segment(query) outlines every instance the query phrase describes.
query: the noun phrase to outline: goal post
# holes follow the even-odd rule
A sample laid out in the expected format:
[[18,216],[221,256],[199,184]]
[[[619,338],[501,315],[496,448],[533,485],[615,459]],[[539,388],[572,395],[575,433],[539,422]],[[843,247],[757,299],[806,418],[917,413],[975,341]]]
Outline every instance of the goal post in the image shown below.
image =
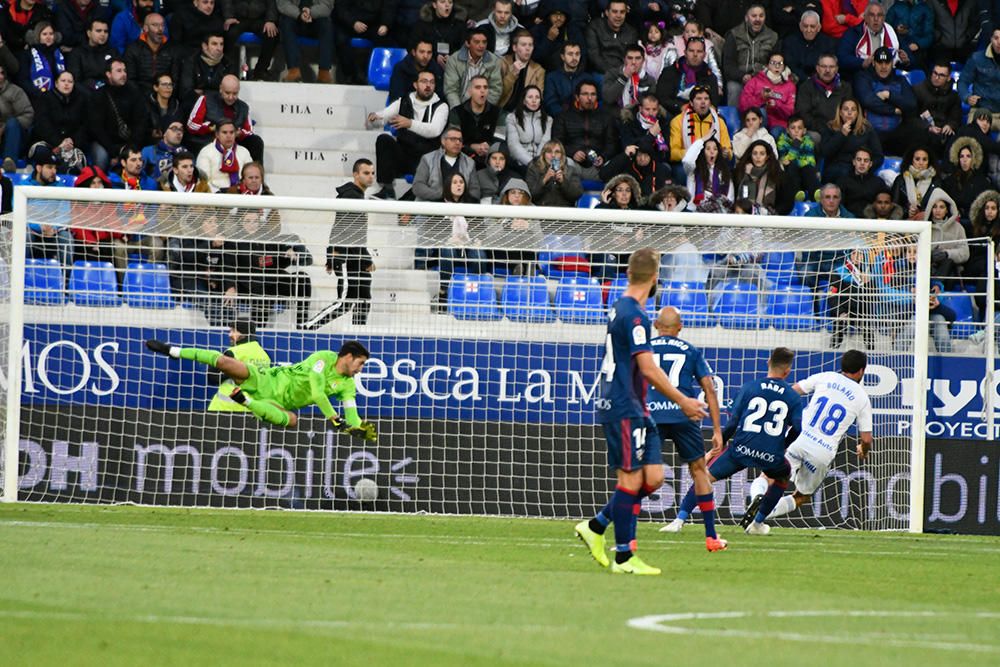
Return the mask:
[[[780,344],[798,351],[793,379],[821,370],[836,370],[824,286],[802,290],[817,310],[802,315],[807,324],[790,326],[768,308],[778,289],[761,258],[780,251],[799,260],[809,252],[874,247],[887,232],[915,249],[912,304],[889,311],[872,302],[864,312],[873,330],[893,319],[912,327],[912,348],[881,334],[871,354],[879,420],[874,461],[865,468],[842,451],[816,514],[779,524],[921,531],[928,335],[927,304],[930,298],[930,225],[924,222],[751,216],[433,203],[19,187],[4,256],[9,262],[3,499],[235,507],[278,507],[577,517],[593,511],[609,485],[600,430],[593,422],[592,401],[606,301],[615,295],[619,259],[638,247],[651,246],[685,266],[711,256],[724,276],[699,287],[707,309],[686,314],[685,338],[702,347],[721,378],[717,389],[730,401],[741,384],[765,371],[768,350]],[[158,237],[171,282],[188,275],[169,259],[185,240],[211,242],[215,229],[240,230],[225,239],[230,256],[252,240],[242,226],[250,217],[283,233],[269,238],[298,259],[274,276],[295,275],[293,287],[265,303],[232,303],[221,293],[196,299],[172,284],[167,308],[129,301],[128,274],[105,305],[82,305],[68,281],[65,296],[48,301],[34,280],[25,283],[29,223]],[[275,429],[244,414],[206,411],[219,382],[194,363],[154,358],[142,348],[144,337],[162,337],[179,345],[226,348],[225,320],[205,305],[233,307],[240,314],[261,318],[260,339],[276,364],[295,363],[314,351],[357,338],[372,349],[373,358],[359,377],[359,411],[380,425],[377,445],[354,444],[308,410],[297,429]],[[359,325],[348,314],[308,331],[297,326],[344,296],[339,279],[323,266],[328,243],[370,247],[376,268],[370,319]],[[462,277],[458,269],[438,294],[439,269],[413,270],[414,262],[452,249],[464,229],[490,269],[488,283]],[[520,282],[518,260],[527,257],[530,274],[547,262],[540,282],[546,316],[517,318],[506,310],[506,287]],[[668,484],[644,509],[655,520],[674,511],[689,479],[667,444]],[[755,311],[721,314],[729,285],[752,283]],[[447,288],[465,281],[463,289],[493,297],[462,312]],[[360,505],[352,482],[367,475],[379,483],[378,501]],[[738,513],[746,478],[726,486],[727,514]],[[572,275],[580,257],[597,278],[574,284]],[[596,311],[576,312],[597,295]],[[737,256],[750,258],[744,267],[725,263]],[[559,311],[564,287],[569,291],[567,312]],[[876,488],[878,509],[865,505]],[[669,296],[672,282],[665,276],[661,288]],[[61,265],[67,281],[76,268]],[[908,420],[907,432],[892,429]]]

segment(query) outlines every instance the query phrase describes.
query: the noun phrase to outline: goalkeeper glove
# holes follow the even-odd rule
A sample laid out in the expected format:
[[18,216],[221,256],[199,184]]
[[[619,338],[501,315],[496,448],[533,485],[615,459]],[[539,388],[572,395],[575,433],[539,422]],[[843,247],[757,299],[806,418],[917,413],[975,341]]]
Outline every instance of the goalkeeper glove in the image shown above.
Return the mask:
[[363,421],[359,426],[355,427],[350,426],[346,421],[339,417],[335,417],[331,420],[338,431],[346,433],[352,437],[365,440],[371,442],[377,441],[377,431],[373,423]]

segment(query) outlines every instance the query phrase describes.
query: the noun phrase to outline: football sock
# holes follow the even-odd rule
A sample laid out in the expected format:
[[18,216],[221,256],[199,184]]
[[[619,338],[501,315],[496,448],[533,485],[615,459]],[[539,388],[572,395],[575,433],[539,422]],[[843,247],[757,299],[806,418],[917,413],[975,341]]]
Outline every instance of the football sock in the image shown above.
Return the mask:
[[705,526],[705,533],[707,538],[716,538],[717,536],[715,529],[715,510],[714,495],[712,491],[707,494],[697,496],[697,504],[702,513]]
[[[217,361],[222,354],[218,351],[193,348],[176,348],[172,347],[170,351],[171,356],[183,359],[193,360],[205,364],[209,365],[214,367]],[[175,356],[175,350],[177,353]]]
[[697,503],[696,496],[693,484],[684,496],[680,505],[677,518],[686,521],[690,518],[692,512]]
[[267,422],[280,426],[287,426],[289,421],[289,416],[287,412],[271,402],[264,400],[254,400],[250,397],[246,395],[246,400],[244,404],[254,415]]
[[765,494],[769,485],[767,479],[761,476],[757,476],[751,485],[750,490],[750,496],[751,500],[757,496]]
[[613,519],[612,506],[612,500],[608,500],[610,501],[600,510],[596,516],[589,521],[588,526],[590,530],[597,534],[604,534],[608,525],[610,525]]
[[[776,506],[783,501],[783,495],[788,485],[788,482],[774,482],[768,486],[754,520],[759,523],[764,522],[767,517]],[[792,496],[786,496],[791,502],[794,508],[794,500]]]
[[778,501],[773,510],[767,517],[772,518],[786,514],[794,510],[796,506],[793,496],[789,495],[783,497]]
[[633,540],[636,538],[637,532],[637,526],[638,516],[641,511],[641,501],[656,491],[658,487],[652,487],[646,484],[643,484],[635,498],[635,503],[633,508],[632,525],[631,531]]
[[632,555],[634,535],[632,518],[637,495],[618,486],[613,494],[611,502],[616,546],[616,561],[620,563],[625,561]]

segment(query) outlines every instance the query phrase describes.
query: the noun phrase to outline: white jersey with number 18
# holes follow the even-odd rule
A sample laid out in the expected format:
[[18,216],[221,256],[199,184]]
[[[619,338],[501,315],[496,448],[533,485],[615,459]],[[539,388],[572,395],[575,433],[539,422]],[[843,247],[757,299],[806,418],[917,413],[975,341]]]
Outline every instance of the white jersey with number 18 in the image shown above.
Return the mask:
[[795,442],[825,456],[828,461],[834,458],[843,435],[857,419],[859,432],[870,432],[872,428],[872,410],[870,400],[863,386],[840,373],[832,372],[821,372],[798,382],[798,386],[807,394],[813,395],[803,414],[802,432]]

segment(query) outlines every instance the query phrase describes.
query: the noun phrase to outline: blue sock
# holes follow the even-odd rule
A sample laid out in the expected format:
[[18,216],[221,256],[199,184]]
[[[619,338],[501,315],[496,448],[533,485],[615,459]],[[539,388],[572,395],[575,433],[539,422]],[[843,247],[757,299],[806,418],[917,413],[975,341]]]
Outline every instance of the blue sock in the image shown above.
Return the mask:
[[705,526],[705,533],[707,538],[716,538],[717,536],[715,529],[715,510],[714,495],[711,491],[707,494],[701,495],[697,495],[696,499],[698,506],[702,513]]
[[682,500],[678,513],[678,518],[686,522],[690,517],[697,502],[693,485],[692,485]]
[[633,508],[635,504],[636,494],[617,486],[611,500],[616,547],[616,552],[626,558],[632,553],[634,535],[632,527]]
[[638,516],[641,511],[641,500],[658,490],[645,484],[643,484],[635,498],[635,507],[633,508],[632,527],[632,537],[634,541],[637,534],[637,524]]
[[589,523],[590,530],[598,534],[604,534],[607,527],[613,522],[613,517],[612,500],[609,501],[597,514]]
[[761,502],[761,504],[755,517],[755,522],[762,523],[773,510],[782,497],[788,485],[787,481],[783,482],[772,482],[768,487]]

